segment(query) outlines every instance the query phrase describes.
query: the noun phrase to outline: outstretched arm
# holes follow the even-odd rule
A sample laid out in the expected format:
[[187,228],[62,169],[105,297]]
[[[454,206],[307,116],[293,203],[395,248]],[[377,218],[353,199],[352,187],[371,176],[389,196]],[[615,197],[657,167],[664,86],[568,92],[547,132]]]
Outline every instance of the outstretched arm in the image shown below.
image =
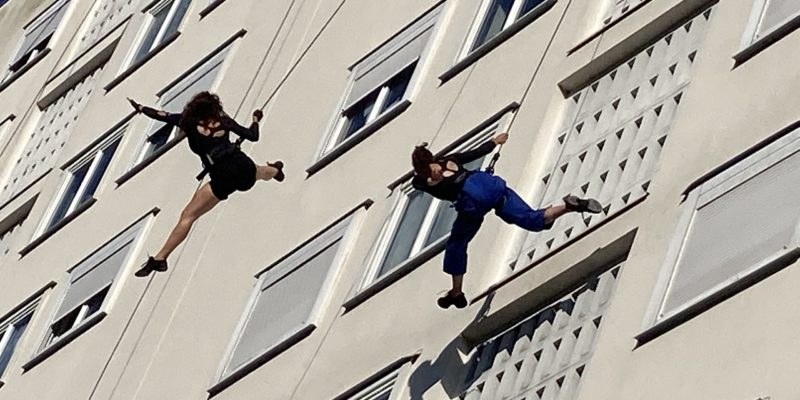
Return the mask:
[[228,130],[244,139],[252,141],[258,141],[260,134],[259,127],[259,123],[263,115],[260,109],[253,112],[252,122],[249,127],[245,127],[237,123],[234,119],[227,117],[224,123],[224,129]]
[[137,112],[142,113],[150,118],[163,122],[168,124],[177,126],[179,123],[181,118],[181,114],[170,113],[165,111],[157,110],[140,104],[129,98],[127,99]]

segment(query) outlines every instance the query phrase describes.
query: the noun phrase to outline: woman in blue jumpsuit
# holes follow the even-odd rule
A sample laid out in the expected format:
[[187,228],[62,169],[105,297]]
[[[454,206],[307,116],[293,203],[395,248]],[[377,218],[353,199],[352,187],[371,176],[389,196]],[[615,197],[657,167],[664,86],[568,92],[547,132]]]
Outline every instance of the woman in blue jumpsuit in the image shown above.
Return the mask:
[[458,308],[465,308],[468,302],[462,291],[463,276],[467,268],[467,245],[476,235],[486,214],[492,210],[504,221],[534,232],[550,229],[557,218],[569,212],[582,212],[599,213],[602,208],[600,203],[593,199],[583,199],[570,195],[564,197],[565,205],[553,206],[542,209],[533,209],[510,188],[502,178],[486,172],[466,170],[463,166],[470,162],[481,158],[492,152],[495,146],[504,144],[508,138],[507,133],[502,133],[473,150],[449,155],[436,159],[424,145],[416,148],[411,156],[415,175],[411,183],[415,189],[423,191],[439,199],[453,202],[458,213],[446,245],[444,260],[444,271],[452,276],[452,289],[444,296],[438,299],[438,305],[444,309],[454,305]]

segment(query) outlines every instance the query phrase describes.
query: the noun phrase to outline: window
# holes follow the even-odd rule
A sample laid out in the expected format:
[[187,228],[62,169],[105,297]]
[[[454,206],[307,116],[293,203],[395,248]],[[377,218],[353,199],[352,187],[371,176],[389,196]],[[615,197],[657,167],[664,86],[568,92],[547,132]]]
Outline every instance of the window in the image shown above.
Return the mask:
[[795,0],[757,0],[755,9],[757,18],[751,41],[757,41],[773,32],[777,29],[793,20],[797,19],[800,14],[800,3]]
[[800,176],[800,130],[796,130],[710,179],[691,192],[685,203],[687,210],[673,244],[672,255],[667,257],[666,267],[671,273],[656,320],[667,319],[696,305],[715,301],[712,297],[748,280],[753,280],[756,272],[781,268],[794,262],[798,256],[786,258],[797,253],[800,245],[800,213],[796,206],[800,200],[800,190],[795,183]]
[[489,0],[484,2],[484,5],[471,35],[471,39],[465,51],[465,55],[477,49],[530,13],[547,2],[546,0]]
[[223,380],[209,391],[215,393],[256,368],[280,351],[307,336],[315,328],[327,303],[331,288],[343,259],[349,241],[346,234],[353,217],[352,213],[308,242],[259,275],[255,290],[243,318],[242,325],[235,336],[233,350],[225,359],[222,374]]
[[[426,193],[415,190],[408,182],[396,189],[394,210],[386,223],[378,240],[364,286],[389,274],[410,260],[433,251],[438,252],[449,234],[457,214],[449,202],[436,199]],[[462,144],[447,153],[464,151],[478,146],[501,131],[501,127],[506,126],[511,114],[507,114],[504,118],[497,119]],[[465,165],[465,169],[476,170],[484,168],[492,158],[488,156]]]
[[191,3],[191,0],[169,0],[165,1],[160,1],[147,12],[146,19],[139,35],[138,44],[135,46],[130,61],[124,65],[132,65],[145,58],[149,53],[178,32],[178,30]]
[[605,206],[603,212],[593,215],[571,214],[558,219],[550,230],[522,235],[523,239],[503,275],[507,275],[540,259],[551,252],[576,240],[580,234],[637,204],[647,196],[651,178],[657,170],[661,152],[668,138],[684,92],[691,81],[696,57],[704,39],[711,13],[709,9],[660,38],[626,61],[620,62],[613,69],[564,100],[562,121],[549,154],[556,154],[541,180],[543,189],[531,205],[538,208],[561,203],[562,197],[570,193],[578,196],[596,198]]
[[607,15],[603,22],[605,26],[619,19],[631,10],[635,8],[639,4],[647,0],[605,0],[610,3]]
[[59,25],[68,7],[68,0],[57,0],[42,14],[24,28],[23,39],[9,65],[6,79],[18,72],[47,48]]
[[[213,91],[223,65],[230,48],[228,45],[198,66],[167,89],[160,95],[157,107],[169,112],[180,113],[185,105],[193,96],[202,91]],[[150,125],[142,148],[135,160],[134,165],[138,164],[155,153],[178,136],[179,129],[154,120],[150,120]]]
[[427,47],[434,30],[434,26],[443,6],[439,6],[422,17],[396,35],[351,68],[350,81],[341,110],[338,114],[331,134],[325,139],[321,156],[346,143],[350,144],[374,130],[384,116],[391,115],[393,110],[398,110],[409,97],[413,87]]
[[576,399],[579,386],[593,354],[599,329],[605,312],[609,305],[616,286],[621,265],[617,265],[584,282],[569,294],[545,307],[511,329],[479,345],[473,352],[468,365],[467,388],[461,399],[558,399],[571,400]]
[[42,225],[35,236],[52,228],[65,218],[91,200],[99,185],[122,138],[123,127],[75,162],[65,169],[66,175],[48,217]]
[[33,198],[14,211],[6,218],[0,222],[0,267],[7,256],[12,252],[12,246],[19,244],[22,230],[20,229],[25,222],[37,198]]
[[44,108],[32,132],[28,133],[29,137],[18,150],[16,162],[7,169],[5,181],[0,199],[0,203],[4,203],[27,188],[50,170],[60,155],[61,150],[68,139],[76,122],[92,94],[101,73],[102,67],[93,71],[51,103]]
[[407,380],[411,371],[411,367],[418,357],[417,354],[396,361],[352,388],[334,398],[333,400],[397,400],[403,397]]
[[100,40],[133,12],[138,3],[138,0],[99,0],[94,6],[89,24],[79,42],[78,52],[88,49]]
[[7,3],[9,1],[7,0],[0,0],[0,7],[1,7]]
[[42,352],[57,342],[64,343],[70,340],[68,338],[91,326],[92,321],[96,322],[102,317],[101,313],[119,273],[128,262],[138,234],[149,219],[143,218],[108,242],[69,271],[69,284],[53,319],[42,347]]
[[15,352],[30,322],[34,312],[38,304],[38,300],[22,307],[19,311],[15,312],[0,322],[0,380],[2,379],[11,364]]

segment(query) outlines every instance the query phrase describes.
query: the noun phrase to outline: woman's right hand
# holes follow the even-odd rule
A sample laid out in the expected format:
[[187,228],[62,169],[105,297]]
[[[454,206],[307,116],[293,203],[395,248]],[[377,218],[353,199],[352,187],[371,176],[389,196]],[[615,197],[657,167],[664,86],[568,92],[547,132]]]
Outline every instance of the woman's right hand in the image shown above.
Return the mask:
[[132,99],[131,98],[127,98],[127,99],[131,105],[136,111],[138,113],[142,112],[142,105],[138,103]]
[[509,137],[508,133],[503,132],[499,134],[491,140],[497,145],[502,145],[506,143]]

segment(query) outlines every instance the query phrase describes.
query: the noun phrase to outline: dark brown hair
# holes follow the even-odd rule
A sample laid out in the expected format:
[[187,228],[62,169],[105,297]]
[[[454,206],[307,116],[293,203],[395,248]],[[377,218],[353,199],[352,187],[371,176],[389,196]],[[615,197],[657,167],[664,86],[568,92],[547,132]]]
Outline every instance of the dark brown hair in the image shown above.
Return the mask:
[[427,143],[423,143],[422,145],[416,146],[412,154],[412,162],[413,168],[416,174],[420,175],[426,178],[430,176],[430,168],[429,164],[433,163],[434,159],[433,155],[430,150],[427,149]]
[[200,121],[212,119],[220,121],[225,115],[221,101],[217,95],[207,91],[203,91],[196,94],[186,105],[183,110],[180,125],[184,127],[196,125]]

